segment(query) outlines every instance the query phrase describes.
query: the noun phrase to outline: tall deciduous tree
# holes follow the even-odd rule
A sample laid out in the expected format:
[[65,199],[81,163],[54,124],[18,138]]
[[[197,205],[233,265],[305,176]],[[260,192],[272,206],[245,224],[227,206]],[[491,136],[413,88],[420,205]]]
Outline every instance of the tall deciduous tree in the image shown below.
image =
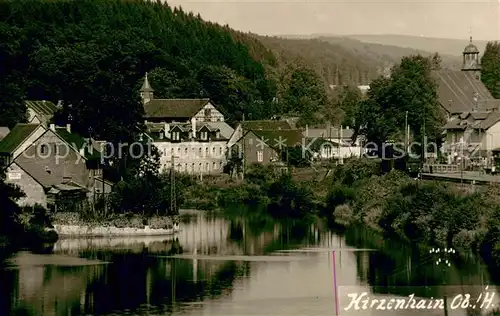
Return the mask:
[[283,101],[284,105],[283,110],[286,113],[290,113],[298,115],[300,118],[299,125],[312,124],[320,122],[322,118],[318,116],[320,110],[328,106],[329,102],[323,83],[317,74],[311,69],[305,66],[290,66],[289,73],[286,84]]
[[486,46],[485,52],[481,60],[482,69],[481,73],[481,77],[482,81],[491,93],[494,98],[500,98],[500,42],[488,42]]
[[434,140],[438,138],[443,121],[437,95],[437,86],[431,74],[432,64],[431,59],[416,55],[402,58],[401,64],[391,69],[391,76],[387,78],[379,78],[372,83],[368,95],[368,99],[361,102],[360,109],[357,117],[362,127],[362,131],[367,137],[369,141],[380,143],[390,140],[403,140],[405,132],[405,116],[408,112],[408,123],[416,141],[421,141],[425,128],[425,135],[430,139]]

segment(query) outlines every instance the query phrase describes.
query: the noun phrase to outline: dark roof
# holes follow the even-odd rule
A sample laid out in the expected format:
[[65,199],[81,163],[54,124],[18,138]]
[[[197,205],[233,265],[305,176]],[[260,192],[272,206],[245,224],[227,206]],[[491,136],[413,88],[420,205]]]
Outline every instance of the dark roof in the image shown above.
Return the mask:
[[99,149],[92,145],[92,150],[89,150],[89,141],[78,134],[73,132],[69,133],[65,127],[57,127],[56,130],[57,135],[61,137],[65,142],[72,146],[76,150],[79,152],[81,151],[79,150],[85,147],[84,157],[88,159],[91,158],[99,158],[100,154]]
[[479,123],[478,128],[485,130],[488,129],[498,122],[500,121],[500,113],[498,112],[491,112],[488,117]]
[[[449,121],[446,124],[443,128],[449,130],[457,129],[462,130],[466,129],[467,127],[477,129],[487,130],[495,124],[500,121],[500,112],[490,112],[488,113],[467,113]],[[474,122],[470,122],[466,120],[471,115],[475,120]]]
[[[441,104],[446,110],[452,114],[456,114],[471,111],[478,107],[478,111],[482,109],[479,107],[487,107],[494,100],[491,94],[484,85],[472,72],[447,70],[441,70],[439,71],[433,71],[433,74],[437,80],[438,88],[438,97]],[[476,92],[477,94],[477,103],[474,99]]]
[[290,147],[301,146],[303,138],[302,131],[300,130],[251,130],[254,134],[272,148],[279,149],[280,146],[285,146]]
[[12,154],[16,149],[41,125],[37,124],[17,124],[10,132],[0,143],[0,152]]
[[254,121],[247,121],[241,122],[242,126],[245,131],[250,130],[291,130],[292,128],[289,122],[288,121],[280,120],[256,120]]
[[[229,139],[235,130],[225,122],[197,122],[196,128],[197,132],[204,128],[208,129],[211,132],[220,131],[220,136],[219,140]],[[163,131],[165,127],[165,123],[149,123],[149,121],[146,125],[147,131],[147,135],[154,140],[161,140],[168,141],[168,138],[160,138],[156,135]],[[171,132],[174,128],[178,129],[182,132],[188,132],[192,131],[192,127],[191,123],[170,123],[169,126]]]
[[204,106],[211,101],[208,99],[153,99],[144,105],[145,115],[146,118],[190,118],[200,111]]
[[38,114],[45,116],[53,116],[57,110],[57,106],[52,102],[43,100],[39,101],[28,100],[24,102],[28,108],[30,108]]
[[[305,129],[303,132],[304,136],[312,138],[329,138],[336,139],[340,138],[340,133],[338,128],[332,127],[330,129],[330,133],[328,132],[328,128],[308,128],[307,131],[307,136]],[[350,139],[353,137],[354,131],[353,129],[342,129],[342,139]]]
[[467,127],[467,124],[460,124],[463,122],[467,122],[457,118],[455,119],[453,119],[447,122],[443,128],[443,129],[448,130],[452,130],[456,129],[463,130]]

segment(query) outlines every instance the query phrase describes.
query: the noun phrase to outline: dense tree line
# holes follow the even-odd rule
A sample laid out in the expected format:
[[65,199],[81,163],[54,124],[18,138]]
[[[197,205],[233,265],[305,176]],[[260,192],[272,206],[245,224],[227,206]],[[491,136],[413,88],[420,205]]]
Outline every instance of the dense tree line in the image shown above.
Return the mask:
[[441,127],[444,122],[437,95],[437,84],[431,75],[432,70],[438,68],[440,59],[438,55],[423,58],[420,54],[402,58],[400,65],[394,66],[389,77],[381,76],[373,81],[367,96],[363,97],[352,88],[346,87],[339,95],[339,105],[344,112],[343,124],[354,126],[356,131],[365,135],[368,141],[381,145],[385,142],[396,141],[404,141],[406,113],[411,134],[414,141],[422,142],[424,133],[430,141],[437,141],[440,135]]
[[[265,104],[270,102],[275,94],[271,81],[267,78],[263,62],[252,58],[249,47],[229,28],[203,21],[200,17],[160,2],[106,0],[74,1],[23,1],[3,1],[0,5],[0,88],[2,92],[0,124],[12,126],[23,119],[22,99],[64,100],[64,111],[58,120],[65,120],[71,113],[75,130],[85,135],[91,127],[94,135],[118,140],[122,140],[132,136],[136,124],[141,120],[142,108],[137,91],[145,73],[154,69],[165,85],[157,88],[168,97],[210,97],[225,110],[230,119],[240,119],[243,113],[252,113],[256,119],[267,116]],[[273,64],[272,56],[254,43],[252,54],[257,55],[256,50],[262,49],[261,59],[271,58],[267,64]]]
[[482,67],[481,76],[482,81],[491,93],[493,97],[499,99],[500,97],[500,42],[488,42],[485,50],[484,54],[481,59],[481,63]]

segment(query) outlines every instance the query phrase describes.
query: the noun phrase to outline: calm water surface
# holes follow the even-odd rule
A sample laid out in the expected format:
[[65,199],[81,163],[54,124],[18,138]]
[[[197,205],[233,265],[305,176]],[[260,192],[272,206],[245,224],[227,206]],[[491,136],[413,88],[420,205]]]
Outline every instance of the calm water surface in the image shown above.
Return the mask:
[[[180,233],[174,238],[151,237],[147,238],[81,239],[61,240],[44,254],[21,252],[10,257],[0,264],[0,315],[187,315],[198,316],[253,315],[314,316],[341,315],[444,315],[444,309],[377,310],[379,303],[370,308],[356,310],[352,307],[346,310],[351,301],[349,294],[366,292],[371,299],[409,299],[408,295],[415,294],[416,300],[448,297],[448,304],[459,294],[471,294],[471,306],[488,285],[488,297],[494,295],[492,304],[499,304],[497,290],[484,266],[473,259],[452,259],[452,266],[444,269],[435,263],[439,256],[424,254],[392,242],[382,240],[360,230],[352,230],[339,235],[318,224],[290,223],[281,224],[261,219],[248,221],[238,218],[227,218],[194,211],[189,213]],[[448,309],[448,315],[480,315],[479,300],[476,309],[466,308]],[[173,256],[180,247],[183,255]]]

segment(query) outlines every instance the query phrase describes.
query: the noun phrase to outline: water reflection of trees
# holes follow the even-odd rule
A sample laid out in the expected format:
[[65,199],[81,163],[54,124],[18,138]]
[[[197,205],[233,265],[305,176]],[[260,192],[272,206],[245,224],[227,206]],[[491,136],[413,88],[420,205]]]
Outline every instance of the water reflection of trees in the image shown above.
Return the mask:
[[359,228],[346,230],[344,234],[345,240],[348,245],[365,249],[377,249],[378,251],[357,252],[356,257],[358,269],[358,278],[372,286],[375,293],[386,294],[393,294],[405,296],[415,293],[416,296],[425,297],[440,297],[444,295],[455,295],[461,293],[469,293],[473,296],[478,296],[488,282],[489,275],[486,268],[482,262],[473,256],[456,257],[451,267],[444,271],[435,264],[436,258],[425,252],[393,239],[385,238],[381,235]]
[[[197,249],[202,253],[211,247],[201,246],[195,242],[185,246],[182,240],[168,240],[145,243],[140,242],[125,246],[100,248],[91,246],[75,249],[70,247],[59,252],[96,260],[111,262],[111,264],[97,267],[91,266],[70,269],[56,266],[42,267],[36,272],[40,275],[35,279],[43,281],[31,295],[26,296],[26,289],[19,286],[19,276],[16,271],[2,271],[3,288],[1,298],[20,298],[1,302],[1,315],[58,315],[107,314],[117,311],[129,310],[138,314],[150,312],[158,314],[167,314],[178,309],[180,305],[211,299],[225,295],[231,292],[237,279],[250,276],[250,262],[198,260],[165,257],[184,247],[190,250]],[[225,223],[228,231],[223,240],[216,239],[214,243],[225,243],[220,247],[233,249],[235,243],[242,253],[252,255],[264,255],[277,250],[307,246],[317,243],[321,235],[311,228],[311,223],[298,221],[278,222],[263,217],[250,222],[235,218]],[[196,225],[203,225],[198,217]],[[72,284],[69,288],[63,284]],[[197,238],[204,238],[200,234]]]

